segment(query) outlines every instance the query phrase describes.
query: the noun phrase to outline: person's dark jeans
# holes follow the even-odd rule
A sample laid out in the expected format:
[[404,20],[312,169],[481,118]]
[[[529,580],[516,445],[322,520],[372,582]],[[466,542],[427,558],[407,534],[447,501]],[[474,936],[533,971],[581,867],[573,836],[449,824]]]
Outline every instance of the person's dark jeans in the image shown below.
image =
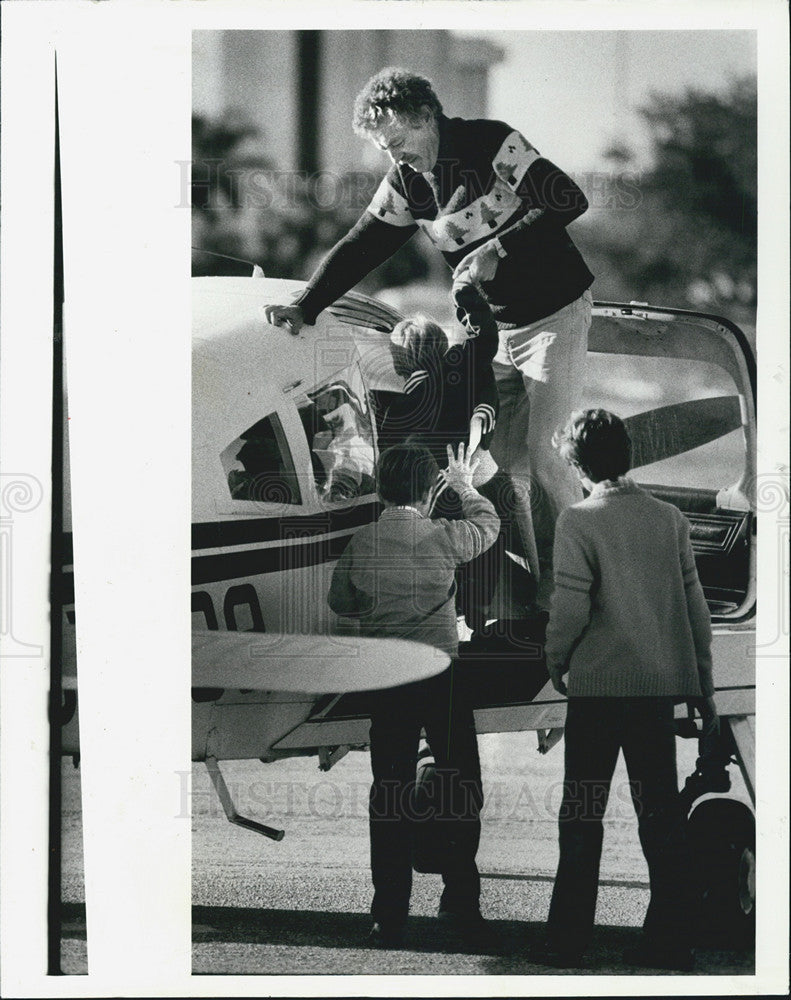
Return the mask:
[[582,951],[587,945],[594,923],[603,835],[602,823],[619,750],[623,750],[628,773],[631,797],[637,814],[640,841],[649,869],[651,897],[643,929],[646,943],[660,948],[689,947],[692,894],[690,860],[684,817],[679,802],[672,698],[619,698],[569,697],[565,735],[565,770],[564,791],[559,817],[560,856],[547,926],[548,945],[562,951]]
[[422,817],[415,812],[414,795],[418,745],[421,731],[424,727],[436,764],[440,785],[439,819],[451,823],[446,867],[442,874],[444,887],[439,907],[465,913],[479,908],[480,879],[475,859],[480,837],[480,811],[483,801],[480,765],[472,708],[463,692],[455,688],[453,666],[435,678],[374,693],[370,737],[373,781],[369,801],[371,865],[374,894],[371,910],[375,922],[400,928],[407,919],[412,880],[412,846],[415,824]]

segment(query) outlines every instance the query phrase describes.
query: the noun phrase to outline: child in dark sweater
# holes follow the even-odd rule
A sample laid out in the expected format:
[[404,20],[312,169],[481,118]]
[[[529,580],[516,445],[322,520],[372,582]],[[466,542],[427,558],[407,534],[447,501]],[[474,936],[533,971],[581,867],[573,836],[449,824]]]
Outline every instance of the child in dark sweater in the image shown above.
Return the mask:
[[[533,537],[528,528],[529,502],[516,496],[488,452],[499,410],[498,394],[491,363],[498,346],[498,329],[488,306],[465,271],[454,282],[452,294],[457,319],[467,332],[467,340],[452,345],[444,329],[431,320],[420,315],[401,321],[391,333],[390,348],[395,370],[404,380],[404,393],[389,405],[381,422],[379,436],[382,448],[408,440],[419,443],[430,449],[440,467],[445,466],[447,445],[457,448],[462,442],[478,464],[474,486],[492,501],[501,519],[501,532],[494,547],[461,569],[457,575],[459,611],[473,631],[479,631],[485,624],[507,550],[514,553],[523,566],[527,563],[522,537]],[[457,496],[449,489],[439,495],[434,510],[436,516],[456,518],[462,515]]]
[[427,317],[419,315],[399,322],[390,335],[390,350],[396,373],[404,379],[404,394],[391,403],[384,416],[379,435],[382,449],[410,438],[429,448],[441,468],[446,464],[446,447],[449,443],[455,450],[462,441],[471,456],[481,449],[476,457],[484,462],[476,478],[479,484],[490,478],[495,468],[488,457],[488,446],[496,421],[499,407],[496,387],[491,363],[498,346],[498,329],[489,309],[474,285],[466,280],[458,280],[453,286],[453,297],[457,318],[467,332],[468,340],[451,346],[445,330]]

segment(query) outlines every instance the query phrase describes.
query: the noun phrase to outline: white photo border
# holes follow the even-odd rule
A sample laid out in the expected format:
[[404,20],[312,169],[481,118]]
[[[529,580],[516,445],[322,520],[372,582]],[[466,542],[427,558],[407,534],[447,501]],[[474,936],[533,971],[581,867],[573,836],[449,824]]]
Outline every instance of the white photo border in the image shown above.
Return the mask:
[[[15,561],[9,594],[16,637],[42,646],[41,656],[3,663],[1,686],[2,818],[1,976],[3,996],[126,996],[385,995],[510,995],[537,990],[551,995],[733,994],[786,991],[788,923],[788,634],[777,627],[788,592],[787,573],[788,511],[761,514],[759,566],[778,566],[776,578],[760,580],[756,693],[759,845],[756,975],[748,977],[301,977],[191,976],[190,971],[190,829],[174,808],[174,774],[189,768],[189,511],[190,396],[189,211],[179,206],[179,161],[190,159],[191,43],[193,30],[227,29],[381,27],[552,30],[751,28],[759,34],[759,476],[782,482],[788,447],[788,20],[783,0],[681,3],[447,0],[316,3],[146,2],[19,2],[3,4],[1,410],[2,474],[24,474],[41,484],[41,502],[13,524]],[[67,343],[79,624],[80,700],[90,972],[86,977],[46,977],[47,605],[51,373],[54,53],[58,53],[63,173]]]

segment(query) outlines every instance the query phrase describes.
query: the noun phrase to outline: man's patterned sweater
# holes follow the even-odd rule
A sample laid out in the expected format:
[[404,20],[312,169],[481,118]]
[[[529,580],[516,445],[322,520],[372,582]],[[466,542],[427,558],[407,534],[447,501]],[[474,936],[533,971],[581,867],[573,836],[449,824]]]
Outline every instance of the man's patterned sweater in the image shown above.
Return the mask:
[[495,237],[500,260],[493,280],[481,283],[481,291],[501,329],[523,326],[549,315],[578,298],[594,279],[565,228],[589,207],[582,191],[568,175],[538,153],[523,136],[502,121],[449,119],[443,115],[439,120],[440,147],[437,161],[430,173],[418,173],[408,166],[392,165],[360,219],[317,268],[304,293],[297,299],[307,323],[314,323],[317,315],[396,251],[420,228],[441,252],[452,269],[470,252]]

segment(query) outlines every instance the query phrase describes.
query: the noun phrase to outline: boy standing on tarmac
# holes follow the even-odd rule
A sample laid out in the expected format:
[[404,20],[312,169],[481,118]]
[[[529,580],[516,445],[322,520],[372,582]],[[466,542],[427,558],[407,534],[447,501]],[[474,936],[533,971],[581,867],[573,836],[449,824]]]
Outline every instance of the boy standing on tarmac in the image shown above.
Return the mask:
[[461,520],[431,519],[428,514],[438,477],[437,463],[428,448],[413,444],[396,445],[381,453],[377,469],[378,492],[384,508],[379,520],[356,531],[335,568],[327,601],[334,612],[357,619],[361,635],[407,639],[433,646],[451,656],[451,666],[436,677],[372,693],[370,743],[373,780],[370,797],[371,868],[374,891],[370,943],[379,947],[400,947],[408,914],[412,877],[412,802],[420,731],[424,728],[443,781],[443,801],[454,827],[449,843],[438,916],[463,932],[476,932],[484,923],[479,910],[480,880],[475,858],[480,836],[480,811],[483,800],[480,766],[472,707],[454,680],[454,660],[458,652],[454,581],[456,567],[482,554],[497,538],[500,523],[492,505],[472,487],[475,466],[461,443],[455,456],[448,445],[448,467],[440,476],[461,498]]
[[576,412],[552,442],[562,457],[575,469],[588,496],[561,513],[556,526],[554,557],[555,584],[545,646],[548,671],[554,687],[568,698],[565,738],[565,781],[559,820],[560,855],[541,963],[558,967],[579,965],[594,924],[603,831],[602,821],[619,750],[624,753],[642,848],[649,868],[651,895],[640,944],[623,955],[626,964],[691,972],[694,964],[691,939],[690,861],[677,778],[673,702],[697,700],[708,733],[719,725],[713,700],[710,615],[696,569],[687,520],[676,506],[656,499],[625,476],[631,465],[631,444],[624,422],[604,409]]

